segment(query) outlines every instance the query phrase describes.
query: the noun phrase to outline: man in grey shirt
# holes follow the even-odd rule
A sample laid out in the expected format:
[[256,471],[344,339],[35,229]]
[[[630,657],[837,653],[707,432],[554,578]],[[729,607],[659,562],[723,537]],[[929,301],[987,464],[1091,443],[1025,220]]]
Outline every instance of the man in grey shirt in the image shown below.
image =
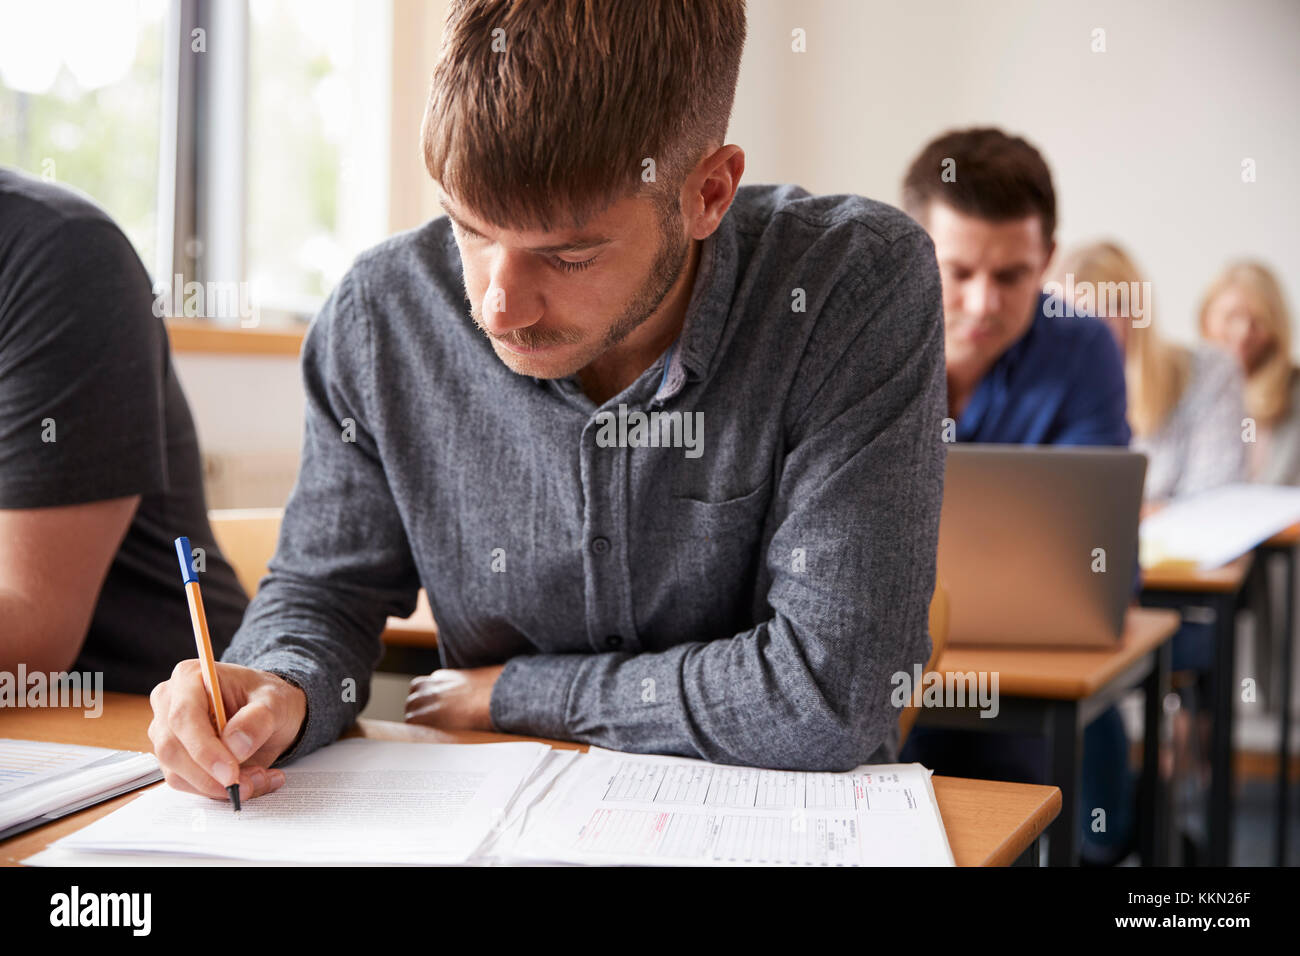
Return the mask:
[[[220,742],[198,722],[198,672],[184,669],[155,692],[154,740],[173,785],[218,796],[244,761],[247,794],[275,788],[283,774],[259,770],[332,742],[363,707],[386,616],[410,614],[423,584],[438,622],[442,670],[415,683],[407,718],[431,724],[572,739],[622,750],[686,755],[732,764],[831,771],[894,758],[898,741],[891,675],[926,661],[943,465],[939,428],[946,413],[940,285],[930,239],[899,211],[855,196],[813,197],[794,186],[739,186],[745,155],[721,143],[744,37],[743,2],[718,0],[657,24],[665,50],[634,42],[649,27],[632,21],[679,5],[591,6],[592,41],[569,37],[545,4],[521,9],[530,26],[509,32],[517,62],[545,77],[549,50],[588,81],[498,86],[482,62],[497,3],[454,5],[424,123],[425,158],[447,214],[361,255],[315,320],[303,348],[307,409],[303,462],[270,571],[224,659],[222,682],[240,705]],[[674,125],[665,111],[712,103],[704,137],[682,162],[637,135]],[[542,99],[510,109],[511,123],[499,127],[463,111],[504,89]],[[559,150],[532,125],[565,124],[559,111],[592,127],[572,140],[603,149]],[[637,56],[681,64],[657,88]],[[654,180],[645,179],[639,157],[661,157]]]

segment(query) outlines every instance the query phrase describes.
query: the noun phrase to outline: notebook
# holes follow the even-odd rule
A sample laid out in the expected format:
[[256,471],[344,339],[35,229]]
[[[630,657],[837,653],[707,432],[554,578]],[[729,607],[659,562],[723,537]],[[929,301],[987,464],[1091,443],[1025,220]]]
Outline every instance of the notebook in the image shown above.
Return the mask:
[[67,744],[0,738],[0,839],[4,839],[107,799],[163,779],[158,763],[153,754]]

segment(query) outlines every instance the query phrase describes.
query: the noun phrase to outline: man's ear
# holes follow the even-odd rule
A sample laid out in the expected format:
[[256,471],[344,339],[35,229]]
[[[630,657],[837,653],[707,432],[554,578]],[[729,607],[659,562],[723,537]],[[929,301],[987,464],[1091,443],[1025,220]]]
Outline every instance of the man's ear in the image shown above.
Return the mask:
[[[697,171],[701,177],[690,207],[701,210],[692,225],[692,238],[703,240],[713,233],[733,201],[745,169],[745,157],[742,149],[734,145],[726,145],[715,150],[702,161]],[[688,185],[695,177],[688,177]]]
[[1048,244],[1047,253],[1042,273],[1040,276],[1040,281],[1045,279],[1052,264],[1057,248],[1057,244],[1054,239]]

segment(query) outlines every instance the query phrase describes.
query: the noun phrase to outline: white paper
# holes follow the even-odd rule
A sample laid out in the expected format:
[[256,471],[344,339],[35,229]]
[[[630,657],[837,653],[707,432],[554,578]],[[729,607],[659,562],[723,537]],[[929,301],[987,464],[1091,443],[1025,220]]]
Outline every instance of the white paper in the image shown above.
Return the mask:
[[1140,562],[1145,569],[1166,562],[1186,562],[1204,570],[1220,567],[1251,550],[1262,542],[1300,520],[1300,488],[1268,485],[1232,484],[1174,501],[1144,519],[1140,526]]
[[[169,853],[165,857],[154,854],[123,852],[116,853],[74,850],[61,846],[59,841],[20,862],[26,866],[65,867],[143,867],[154,868],[160,865],[190,867],[247,867],[253,865],[278,865],[227,858]],[[326,866],[331,864],[308,864],[293,864]]]
[[116,752],[102,748],[18,739],[0,738],[0,797],[20,787],[25,787],[80,768]]
[[562,773],[581,752],[574,750],[550,750],[535,773],[525,785],[507,813],[501,827],[491,835],[474,859],[479,862],[490,863],[511,859],[514,845],[522,833],[530,814]]
[[162,778],[158,763],[153,754],[94,747],[0,738],[0,831],[46,816],[53,818],[116,794],[133,784],[140,785]]
[[465,862],[505,819],[515,797],[551,749],[545,744],[525,742],[472,745],[409,743],[348,738],[285,766],[286,783],[277,791],[245,802],[242,812],[235,814],[228,803],[160,787],[53,845],[59,851],[223,857],[255,862],[428,864]]
[[733,865],[955,865],[926,769],[918,764],[865,766],[843,773],[780,771],[718,765],[685,758],[625,754],[594,748],[571,764],[530,817],[510,853],[517,860],[602,864]]

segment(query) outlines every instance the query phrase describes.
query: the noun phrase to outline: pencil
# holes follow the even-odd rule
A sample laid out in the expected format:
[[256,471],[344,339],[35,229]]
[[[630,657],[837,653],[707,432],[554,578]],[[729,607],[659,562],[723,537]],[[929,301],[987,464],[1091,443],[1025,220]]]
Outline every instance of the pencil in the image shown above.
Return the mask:
[[[174,539],[187,597],[200,662],[203,670],[204,681],[211,701],[219,735],[224,732],[226,717],[198,580],[191,563],[191,548],[187,536]],[[240,811],[239,787],[237,783],[226,787],[236,813]]]

